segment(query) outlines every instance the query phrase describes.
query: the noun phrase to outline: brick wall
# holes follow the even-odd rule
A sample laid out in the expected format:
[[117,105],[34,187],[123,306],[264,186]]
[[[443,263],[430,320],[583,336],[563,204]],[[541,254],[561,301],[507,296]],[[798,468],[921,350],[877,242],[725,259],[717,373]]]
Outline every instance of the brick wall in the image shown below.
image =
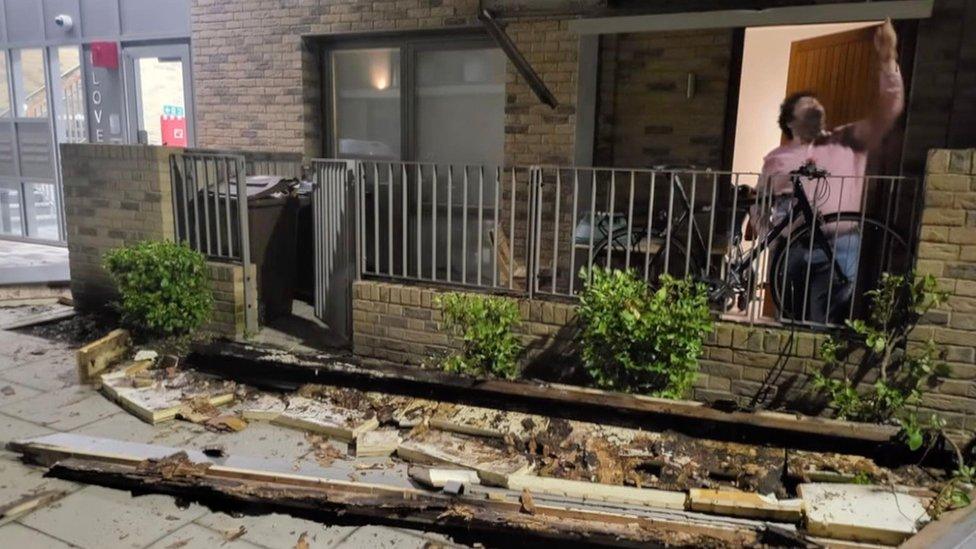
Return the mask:
[[[641,167],[656,164],[692,164],[702,167],[722,168],[726,107],[733,42],[731,29],[626,34],[604,37],[601,42],[601,59],[596,156],[598,165]],[[688,73],[695,74],[695,92],[692,98],[687,97]]]
[[[194,87],[198,144],[203,147],[300,152],[313,157],[321,154],[321,95],[319,46],[312,37],[334,37],[349,33],[468,28],[478,30],[478,0],[338,0],[331,2],[304,0],[248,0],[230,3],[217,0],[194,0],[191,9]],[[575,113],[577,36],[568,31],[568,20],[517,19],[508,21],[506,31],[560,101],[555,110],[541,104],[509,62],[506,87],[506,163],[571,163]]]
[[[62,144],[61,149],[65,215],[72,296],[80,309],[101,309],[118,295],[108,274],[102,267],[102,258],[108,250],[146,240],[173,240],[174,232],[169,157],[180,149],[134,145]],[[240,335],[244,332],[243,267],[211,261],[209,265],[215,300],[214,315],[206,329],[228,335]],[[248,296],[255,296],[253,289]]]

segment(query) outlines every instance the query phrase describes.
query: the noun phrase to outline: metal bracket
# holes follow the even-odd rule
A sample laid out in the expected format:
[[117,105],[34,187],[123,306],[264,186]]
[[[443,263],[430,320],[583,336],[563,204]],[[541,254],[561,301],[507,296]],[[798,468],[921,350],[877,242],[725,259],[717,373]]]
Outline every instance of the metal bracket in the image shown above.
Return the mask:
[[478,18],[485,27],[488,33],[499,46],[514,65],[516,69],[526,80],[533,92],[541,102],[554,109],[558,106],[558,102],[552,93],[522,54],[489,10],[481,9],[478,14]]

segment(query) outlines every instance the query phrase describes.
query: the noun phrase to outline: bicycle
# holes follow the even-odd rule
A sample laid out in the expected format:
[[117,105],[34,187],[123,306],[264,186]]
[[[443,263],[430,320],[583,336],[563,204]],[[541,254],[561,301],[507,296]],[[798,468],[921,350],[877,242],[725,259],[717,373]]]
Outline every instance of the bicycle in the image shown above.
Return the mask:
[[[792,193],[785,196],[790,208],[746,250],[743,228],[751,206],[759,204],[755,190],[742,184],[734,189],[730,240],[726,251],[719,261],[711,261],[709,254],[715,255],[708,245],[695,219],[695,214],[710,213],[709,206],[697,207],[689,200],[679,177],[672,177],[671,196],[676,196],[677,214],[673,210],[667,214],[673,221],[650,233],[644,228],[607,231],[609,219],[604,219],[602,228],[598,224],[602,239],[594,243],[594,257],[618,255],[617,262],[607,261],[615,268],[638,268],[652,284],[664,273],[679,277],[689,276],[707,285],[709,301],[726,311],[735,308],[745,311],[759,298],[760,281],[757,275],[768,251],[772,251],[767,279],[773,304],[782,319],[807,321],[807,302],[811,272],[809,259],[801,281],[789,275],[790,259],[815,250],[821,253],[830,267],[828,284],[831,290],[857,284],[857,279],[848,279],[836,258],[836,242],[828,238],[826,229],[846,228],[848,234],[857,233],[861,249],[878,249],[886,258],[910,258],[908,241],[887,224],[863,212],[843,211],[822,214],[811,204],[803,185],[804,179],[813,181],[817,189],[828,189],[830,174],[817,168],[812,162],[789,174]],[[645,238],[664,241],[643,269],[631,260],[634,255],[619,253],[637,247]],[[827,321],[836,321],[853,313],[853,300],[849,298],[840,303],[830,303],[828,299]],[[863,265],[858,265],[857,278],[863,274]],[[839,314],[846,308],[848,315]]]

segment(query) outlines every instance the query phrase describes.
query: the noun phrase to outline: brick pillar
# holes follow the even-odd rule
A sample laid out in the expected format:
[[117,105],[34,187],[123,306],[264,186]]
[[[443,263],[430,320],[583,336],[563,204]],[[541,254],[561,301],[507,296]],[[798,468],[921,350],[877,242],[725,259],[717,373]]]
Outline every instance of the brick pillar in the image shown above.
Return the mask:
[[104,253],[111,249],[145,240],[172,240],[174,236],[172,201],[168,158],[180,149],[134,145],[61,144],[65,215],[72,294],[79,307],[92,309],[102,307],[115,297],[114,285],[101,265]]
[[926,169],[926,187],[917,268],[919,274],[931,274],[937,277],[942,288],[951,293],[945,307],[928,315],[913,334],[915,340],[924,341],[930,337],[946,351],[945,358],[952,368],[951,376],[936,389],[923,395],[923,407],[936,411],[948,421],[950,430],[972,433],[976,430],[976,325],[976,163],[973,149],[965,150],[933,150],[929,152]]

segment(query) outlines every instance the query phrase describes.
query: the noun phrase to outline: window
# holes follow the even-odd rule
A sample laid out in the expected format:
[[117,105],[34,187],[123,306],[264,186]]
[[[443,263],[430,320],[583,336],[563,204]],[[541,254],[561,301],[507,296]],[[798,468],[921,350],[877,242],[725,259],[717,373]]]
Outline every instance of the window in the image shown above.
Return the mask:
[[6,51],[0,50],[0,118],[9,118],[11,114],[11,107],[9,94],[7,60]]
[[12,50],[14,90],[17,107],[17,116],[23,118],[47,118],[48,111],[43,49]]
[[448,40],[406,38],[395,42],[339,45],[328,54],[331,85],[329,101],[332,127],[329,133],[331,154],[343,158],[363,158],[381,160],[417,160],[429,162],[499,165],[503,162],[506,59],[502,51],[483,37],[454,37]]
[[400,135],[400,50],[386,48],[342,51],[333,52],[333,63],[335,110],[335,140],[339,156],[384,159],[399,159],[401,150]]
[[86,117],[86,107],[83,84],[83,69],[81,65],[80,49],[76,46],[64,46],[56,49],[55,69],[58,80],[56,90],[56,121],[60,142],[83,143],[88,141]]

